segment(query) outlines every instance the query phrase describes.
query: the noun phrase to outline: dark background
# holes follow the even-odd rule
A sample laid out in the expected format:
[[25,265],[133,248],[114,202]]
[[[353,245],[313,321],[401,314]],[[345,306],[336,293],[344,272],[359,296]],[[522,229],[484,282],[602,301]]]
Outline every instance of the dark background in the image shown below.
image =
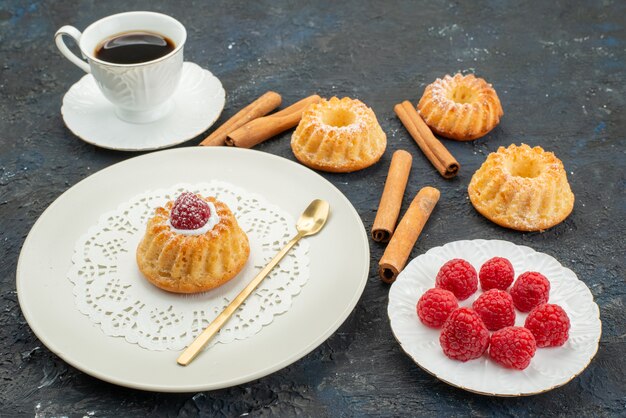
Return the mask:
[[[622,1],[553,1],[321,2],[313,4],[303,1],[234,2],[96,1],[32,2],[11,0],[0,3],[0,237],[0,416],[130,416],[258,415],[353,416],[382,415],[552,415],[607,416],[626,415],[626,350],[624,258],[625,164],[626,3]],[[371,272],[363,296],[349,319],[332,337],[297,363],[262,379],[228,389],[202,393],[168,394],[141,392],[104,383],[69,366],[47,350],[31,332],[19,309],[15,287],[15,269],[21,245],[36,219],[53,200],[78,181],[103,168],[138,154],[102,150],[80,141],[64,125],[59,111],[64,93],[84,74],[57,52],[52,35],[61,25],[72,24],[81,30],[100,17],[127,10],[152,10],[172,15],[188,27],[185,58],[211,70],[224,84],[228,101],[218,125],[268,89],[282,93],[284,105],[314,93],[359,98],[374,109],[388,138],[388,149],[379,164],[352,174],[323,174],[349,198],[370,230],[393,150],[403,148],[415,156],[404,207],[421,187],[429,184],[442,190],[441,200],[412,253],[412,257],[453,240],[480,238],[508,240],[553,255],[589,286],[600,308],[603,330],[599,351],[587,370],[565,386],[530,398],[494,398],[472,394],[446,385],[419,369],[393,339],[386,313],[388,286],[379,281],[375,270],[384,247],[371,241]],[[497,147],[522,142],[552,150],[564,163],[576,200],[573,213],[561,224],[543,233],[521,233],[503,229],[481,217],[468,201],[466,189],[472,174]],[[459,71],[473,72],[495,85],[505,111],[501,124],[487,136],[470,143],[443,142],[463,165],[459,177],[447,182],[428,163],[393,113],[393,105],[405,99],[417,102],[425,86],[439,76]],[[256,148],[293,160],[288,132]],[[196,146],[201,136],[182,145]]]

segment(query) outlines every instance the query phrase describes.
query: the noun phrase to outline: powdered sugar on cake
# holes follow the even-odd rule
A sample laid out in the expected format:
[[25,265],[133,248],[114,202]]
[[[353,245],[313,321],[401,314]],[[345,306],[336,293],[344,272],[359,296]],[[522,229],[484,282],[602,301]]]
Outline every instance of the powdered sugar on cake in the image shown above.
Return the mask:
[[373,111],[359,100],[346,97],[342,98],[333,97],[328,100],[323,99],[318,103],[309,107],[304,113],[301,120],[292,137],[291,146],[296,158],[304,164],[312,168],[332,172],[349,172],[362,169],[376,163],[384,152],[387,143],[385,134],[380,127]]

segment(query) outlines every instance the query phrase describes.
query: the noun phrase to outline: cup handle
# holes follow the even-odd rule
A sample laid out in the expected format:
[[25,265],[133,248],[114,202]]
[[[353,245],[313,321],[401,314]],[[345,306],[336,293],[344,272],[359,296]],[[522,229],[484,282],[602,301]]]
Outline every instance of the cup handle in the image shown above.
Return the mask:
[[90,68],[89,64],[82,59],[77,56],[68,48],[63,39],[63,35],[66,35],[74,39],[74,41],[78,44],[81,36],[82,36],[81,32],[73,26],[66,25],[62,27],[56,32],[54,37],[56,45],[62,54],[73,63],[87,73],[90,73]]

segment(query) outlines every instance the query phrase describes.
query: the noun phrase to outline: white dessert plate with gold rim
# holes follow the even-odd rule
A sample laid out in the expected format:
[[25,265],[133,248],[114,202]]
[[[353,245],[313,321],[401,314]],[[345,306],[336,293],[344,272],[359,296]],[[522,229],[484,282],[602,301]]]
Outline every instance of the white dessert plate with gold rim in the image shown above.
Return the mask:
[[209,71],[191,62],[184,62],[180,84],[172,98],[174,105],[166,116],[154,122],[142,124],[129,123],[118,118],[115,114],[114,107],[104,96],[99,89],[92,75],[88,74],[84,76],[68,90],[64,97],[61,112],[66,126],[77,136],[86,142],[103,148],[127,151],[142,151],[159,149],[176,145],[191,139],[206,131],[219,117],[225,105],[225,92],[220,81]]
[[[424,370],[451,385],[480,394],[498,396],[522,396],[542,393],[568,383],[585,369],[597,352],[601,331],[599,310],[588,287],[578,279],[574,272],[562,266],[555,258],[527,247],[500,240],[468,240],[452,242],[430,250],[411,261],[391,287],[389,296],[388,313],[394,335],[405,352]],[[548,348],[538,348],[529,366],[523,371],[507,369],[488,359],[488,354],[466,363],[450,359],[444,355],[439,343],[440,330],[427,327],[421,323],[416,313],[416,303],[423,293],[434,286],[436,274],[445,261],[455,258],[462,258],[469,262],[479,271],[481,265],[489,259],[496,256],[508,258],[513,265],[516,276],[526,271],[538,271],[550,279],[551,287],[549,302],[560,305],[567,313],[571,322],[569,339],[562,347]],[[468,299],[460,302],[459,306],[470,306],[481,293],[480,286],[478,291]],[[527,314],[516,311],[516,326],[523,326]]]
[[[366,232],[358,214],[343,194],[330,183],[308,168],[283,158],[258,151],[225,147],[193,147],[156,152],[130,159],[107,168],[87,178],[66,191],[45,210],[31,230],[22,248],[17,268],[17,289],[20,306],[31,329],[48,348],[73,366],[93,376],[112,383],[144,390],[186,392],[218,389],[244,383],[270,374],[296,361],[324,342],[348,317],[362,294],[369,272],[369,247]],[[124,338],[108,336],[75,306],[72,283],[67,278],[76,241],[91,226],[97,223],[100,215],[117,208],[119,204],[145,191],[179,183],[207,182],[213,179],[225,179],[230,183],[258,193],[296,218],[314,197],[328,201],[331,209],[330,219],[318,235],[309,237],[310,278],[287,312],[274,318],[273,322],[252,337],[210,347],[189,366],[181,367],[176,362],[179,351],[150,351],[129,343]]]

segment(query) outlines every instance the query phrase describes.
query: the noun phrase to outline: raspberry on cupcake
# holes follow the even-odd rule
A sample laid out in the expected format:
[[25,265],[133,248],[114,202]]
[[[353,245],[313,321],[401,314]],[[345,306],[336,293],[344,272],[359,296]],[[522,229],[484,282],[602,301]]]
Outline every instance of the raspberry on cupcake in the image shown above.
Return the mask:
[[209,205],[195,194],[190,192],[183,192],[175,201],[171,211],[170,221],[173,227],[183,230],[191,230],[200,228],[206,224],[211,214]]

